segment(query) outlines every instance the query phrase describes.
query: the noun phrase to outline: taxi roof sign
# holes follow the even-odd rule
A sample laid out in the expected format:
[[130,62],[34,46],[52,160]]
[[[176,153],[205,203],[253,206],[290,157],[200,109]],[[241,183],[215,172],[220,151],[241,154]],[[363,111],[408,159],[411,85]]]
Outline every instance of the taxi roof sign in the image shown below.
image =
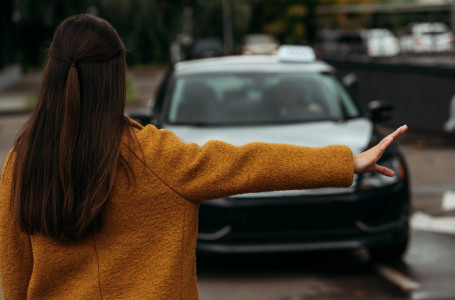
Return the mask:
[[305,63],[313,62],[317,59],[314,50],[309,46],[283,45],[279,47],[277,54],[279,61],[284,62],[307,62]]

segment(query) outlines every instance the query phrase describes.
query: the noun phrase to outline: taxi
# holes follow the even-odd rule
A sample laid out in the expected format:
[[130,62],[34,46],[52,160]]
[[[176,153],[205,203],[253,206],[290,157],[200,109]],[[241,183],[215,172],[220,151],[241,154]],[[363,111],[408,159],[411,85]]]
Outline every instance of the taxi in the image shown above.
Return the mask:
[[[314,52],[309,46],[280,46],[277,55],[245,55],[203,59],[176,63],[168,72],[159,89],[156,97],[145,111],[131,115],[139,122],[171,130],[184,141],[197,143],[202,146],[210,140],[221,140],[236,145],[253,142],[285,143],[305,146],[320,147],[335,144],[348,145],[356,155],[382,139],[375,128],[375,123],[390,117],[390,107],[386,107],[379,102],[371,103],[369,111],[363,112],[341,81],[334,67],[316,59]],[[243,194],[205,202],[200,205],[197,251],[215,253],[244,253],[291,252],[366,248],[374,260],[399,260],[406,250],[409,236],[409,222],[410,200],[408,174],[404,158],[397,147],[392,145],[383,156],[379,163],[394,170],[396,175],[392,178],[377,174],[356,175],[352,187]]]

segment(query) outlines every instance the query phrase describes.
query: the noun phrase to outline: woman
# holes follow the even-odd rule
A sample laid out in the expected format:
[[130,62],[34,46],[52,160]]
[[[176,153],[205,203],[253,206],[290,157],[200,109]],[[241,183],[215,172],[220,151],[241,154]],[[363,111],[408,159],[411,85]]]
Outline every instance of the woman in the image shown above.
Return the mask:
[[67,19],[56,29],[43,73],[43,80],[38,104],[7,158],[0,182],[0,275],[4,299],[95,299],[123,297],[133,299],[197,299],[195,251],[199,202],[239,193],[325,187],[347,187],[352,184],[354,172],[376,172],[393,177],[393,171],[376,164],[383,152],[407,127],[403,126],[371,149],[354,157],[346,145],[314,148],[275,144],[255,143],[237,147],[218,141],[210,141],[203,147],[180,141],[172,132],[149,126],[143,127],[124,117],[125,93],[125,48],[114,28],[104,20],[90,15],[79,15]]

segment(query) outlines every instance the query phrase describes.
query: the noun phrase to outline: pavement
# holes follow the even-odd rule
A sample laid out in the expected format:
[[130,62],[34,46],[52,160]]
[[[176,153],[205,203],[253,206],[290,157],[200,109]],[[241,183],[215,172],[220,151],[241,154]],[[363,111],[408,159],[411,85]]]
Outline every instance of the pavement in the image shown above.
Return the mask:
[[[0,77],[3,75],[7,77],[14,77],[1,82],[9,82],[5,85],[0,85],[0,116],[16,114],[23,114],[31,112],[34,106],[30,104],[32,98],[37,98],[42,78],[42,74],[38,71],[24,73],[19,76],[10,72],[2,75],[0,71]],[[154,97],[155,91],[164,75],[164,69],[159,67],[150,67],[148,68],[136,69],[128,71],[127,78],[131,83],[135,92],[135,98],[126,103],[126,111],[132,111],[144,107],[149,100]]]
[[36,97],[38,93],[41,81],[41,72],[31,72],[29,73],[23,74],[16,79],[5,86],[0,90],[0,116],[5,115],[27,113],[31,111],[32,107],[29,103],[32,97]]

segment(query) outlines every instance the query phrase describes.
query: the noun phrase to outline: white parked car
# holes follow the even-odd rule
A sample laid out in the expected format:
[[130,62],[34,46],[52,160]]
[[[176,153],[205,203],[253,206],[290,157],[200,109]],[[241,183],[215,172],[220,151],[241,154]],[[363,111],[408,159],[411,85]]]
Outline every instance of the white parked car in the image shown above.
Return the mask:
[[[254,55],[230,56],[180,62],[173,66],[159,88],[154,104],[145,111],[130,116],[145,125],[150,123],[157,127],[169,129],[184,141],[197,143],[202,146],[210,140],[220,140],[239,146],[249,142],[284,143],[317,147],[335,144],[346,144],[357,154],[375,144],[381,139],[373,123],[390,117],[391,107],[379,101],[370,102],[368,115],[364,114],[340,81],[333,67],[315,58],[312,48],[299,46],[281,46],[276,55]],[[224,253],[262,253],[367,248],[373,259],[382,260],[399,260],[406,250],[409,234],[410,193],[406,164],[398,148],[392,145],[382,157],[380,163],[393,169],[397,175],[391,178],[371,173],[356,177],[352,186],[345,189],[322,189],[245,194],[222,198],[202,203],[199,209],[199,228],[197,248],[199,252]]]
[[400,54],[400,47],[398,38],[389,30],[385,28],[375,28],[373,29],[366,29],[362,31],[362,36],[366,39],[367,43],[367,51],[368,55],[372,57],[393,56]]
[[279,45],[279,42],[275,38],[270,35],[266,34],[251,34],[246,36],[245,36],[242,42],[241,49],[241,53],[245,55],[272,55],[277,53]]
[[417,53],[430,52],[437,52],[452,51],[454,44],[454,35],[445,23],[434,22],[432,23],[416,23],[410,25],[406,34],[400,37],[401,48],[403,52],[413,52]]

